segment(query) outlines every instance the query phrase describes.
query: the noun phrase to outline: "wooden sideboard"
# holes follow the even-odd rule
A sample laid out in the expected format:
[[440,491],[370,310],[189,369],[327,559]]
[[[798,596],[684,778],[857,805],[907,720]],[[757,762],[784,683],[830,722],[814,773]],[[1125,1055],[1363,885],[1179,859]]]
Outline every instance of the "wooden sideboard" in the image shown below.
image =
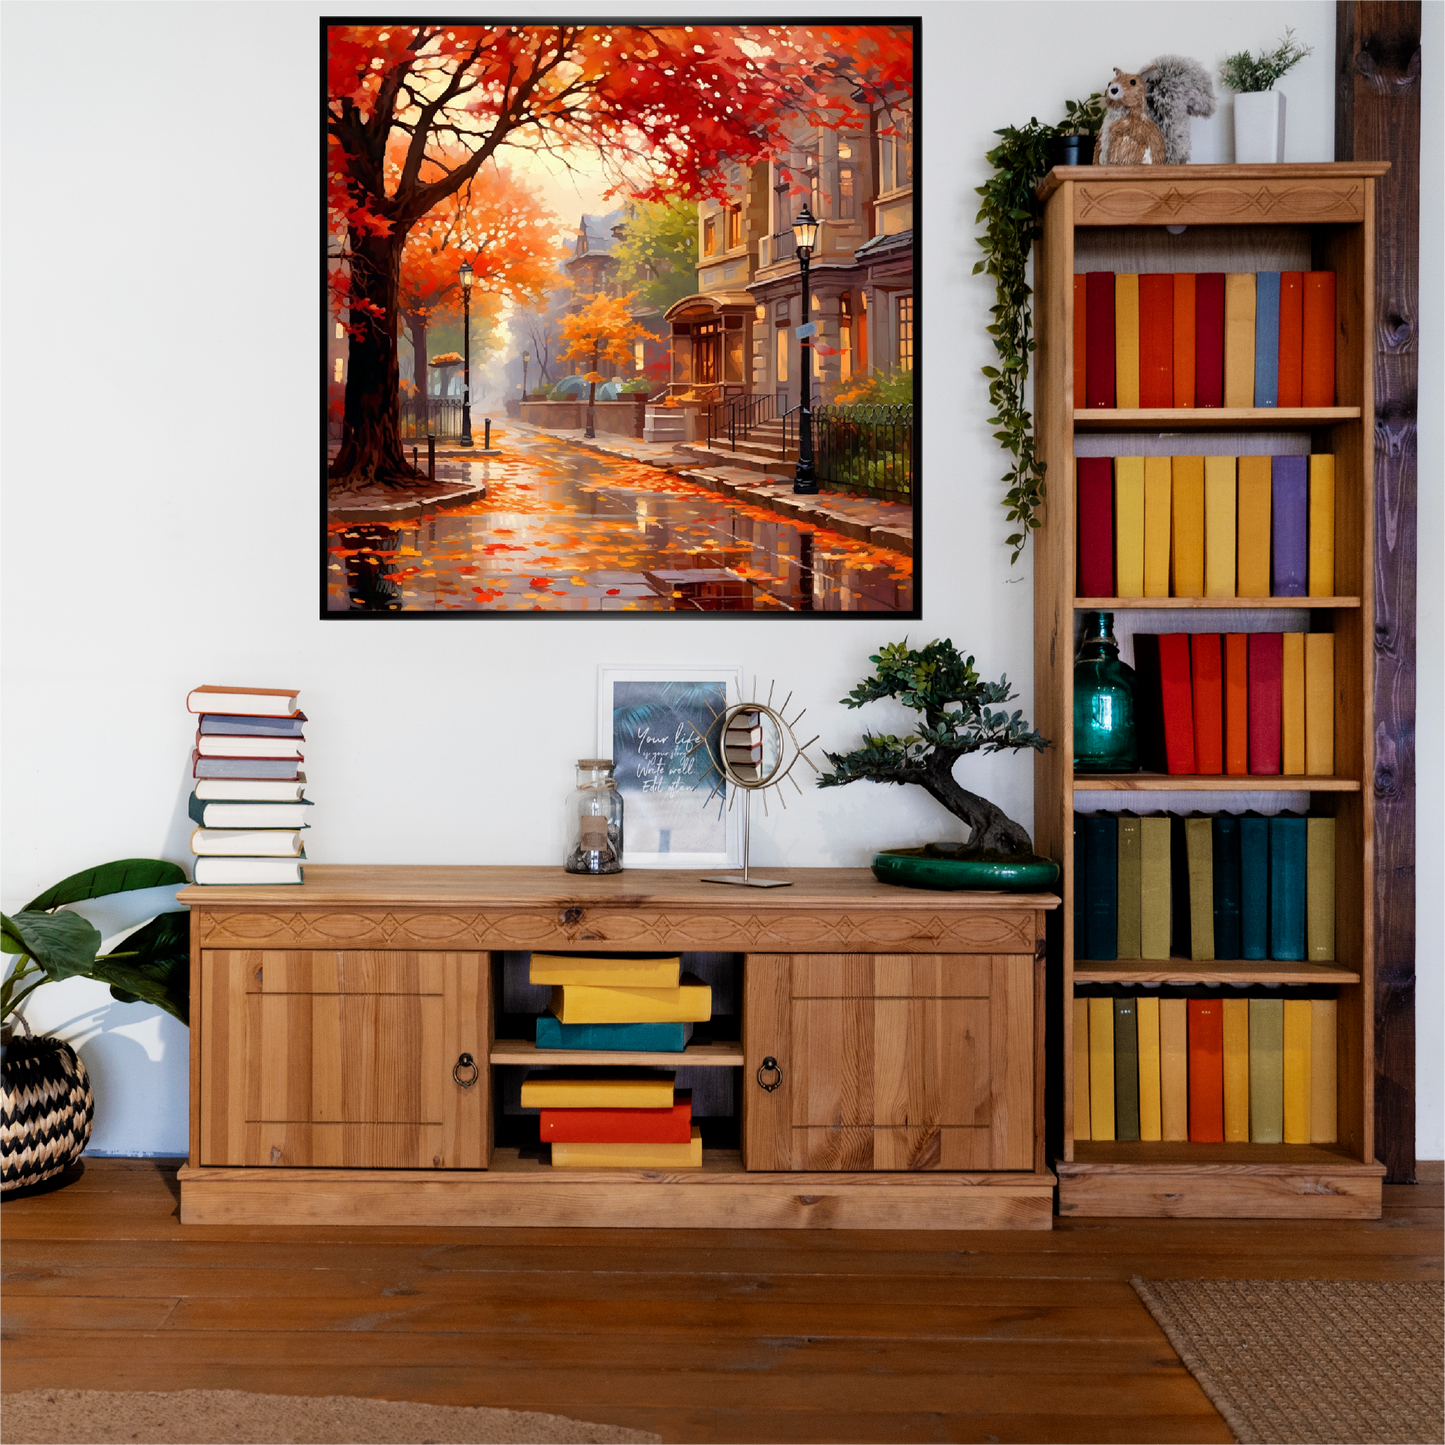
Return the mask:
[[[1050,1228],[1054,1178],[1044,1165],[1044,921],[1055,895],[927,892],[880,885],[867,870],[786,870],[794,887],[755,892],[703,883],[691,872],[638,871],[597,879],[545,868],[308,866],[303,887],[194,887],[178,895],[191,910],[191,1156],[181,1175],[183,1223],[713,1227]],[[741,1039],[711,1038],[677,1054],[538,1052],[529,1038],[497,1038],[495,974],[503,951],[729,952],[741,959]],[[498,1069],[559,1064],[629,1064],[735,1070],[738,1149],[705,1149],[702,1170],[552,1170],[545,1150],[494,1147]]]

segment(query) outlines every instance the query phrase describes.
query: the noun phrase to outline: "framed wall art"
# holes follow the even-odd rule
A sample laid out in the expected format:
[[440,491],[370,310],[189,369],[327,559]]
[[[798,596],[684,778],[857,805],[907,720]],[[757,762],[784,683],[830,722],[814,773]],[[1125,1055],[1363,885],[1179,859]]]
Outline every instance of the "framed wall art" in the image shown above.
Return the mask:
[[740,23],[565,21],[485,25],[384,16],[324,19],[321,611],[322,618],[729,613],[769,616],[921,615],[914,542],[921,528],[917,375],[922,339],[915,193],[919,182],[918,20]]

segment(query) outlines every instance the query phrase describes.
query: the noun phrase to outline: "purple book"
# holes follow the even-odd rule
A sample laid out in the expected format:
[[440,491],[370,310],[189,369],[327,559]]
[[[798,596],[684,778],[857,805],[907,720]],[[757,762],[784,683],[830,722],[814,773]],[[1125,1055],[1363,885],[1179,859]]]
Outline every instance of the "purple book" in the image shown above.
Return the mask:
[[1307,458],[1303,456],[1273,456],[1272,461],[1272,513],[1271,526],[1273,551],[1271,596],[1305,597],[1308,591],[1308,503]]

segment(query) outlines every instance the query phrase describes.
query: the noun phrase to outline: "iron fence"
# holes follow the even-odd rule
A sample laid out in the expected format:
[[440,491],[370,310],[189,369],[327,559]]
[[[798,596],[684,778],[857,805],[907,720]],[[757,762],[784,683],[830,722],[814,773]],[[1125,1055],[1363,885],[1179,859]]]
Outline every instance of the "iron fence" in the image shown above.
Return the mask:
[[914,409],[911,404],[894,405],[824,405],[813,408],[812,421],[816,474],[820,481],[869,493],[911,499],[913,479]]
[[401,397],[399,404],[399,435],[402,440],[423,441],[429,433],[439,438],[460,438],[462,429],[462,402],[460,398],[424,397]]

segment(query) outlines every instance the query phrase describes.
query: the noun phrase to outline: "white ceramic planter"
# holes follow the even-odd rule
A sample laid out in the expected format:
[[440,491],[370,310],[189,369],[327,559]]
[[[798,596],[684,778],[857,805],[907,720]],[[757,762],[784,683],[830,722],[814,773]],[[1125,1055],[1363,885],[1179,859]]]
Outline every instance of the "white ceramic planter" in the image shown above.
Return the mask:
[[1234,106],[1235,164],[1279,163],[1283,160],[1285,139],[1285,96],[1277,91],[1235,94]]

